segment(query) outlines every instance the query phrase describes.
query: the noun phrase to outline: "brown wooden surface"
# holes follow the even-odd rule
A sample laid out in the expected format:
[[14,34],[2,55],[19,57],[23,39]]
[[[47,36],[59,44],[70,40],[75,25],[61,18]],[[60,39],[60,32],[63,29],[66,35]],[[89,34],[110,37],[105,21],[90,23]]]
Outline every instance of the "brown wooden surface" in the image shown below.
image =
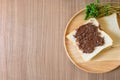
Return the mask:
[[[93,74],[87,73],[81,70],[74,66],[68,58],[65,52],[63,45],[63,34],[66,25],[68,21],[73,15],[75,13],[79,10],[85,7],[85,4],[91,2],[90,0],[0,0],[0,52],[0,80],[120,80],[120,68],[117,69],[109,73],[101,74]],[[120,2],[120,0],[111,0],[113,1]],[[110,0],[101,0],[104,1],[112,1]]]

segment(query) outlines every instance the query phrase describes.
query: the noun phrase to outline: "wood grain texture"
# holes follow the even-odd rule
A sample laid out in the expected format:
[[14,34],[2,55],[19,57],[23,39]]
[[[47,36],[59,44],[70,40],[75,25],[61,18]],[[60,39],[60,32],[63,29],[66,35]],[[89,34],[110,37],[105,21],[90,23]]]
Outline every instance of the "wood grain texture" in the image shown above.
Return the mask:
[[[85,4],[95,0],[0,0],[0,49],[1,47],[0,54],[0,80],[120,80],[120,70],[119,68],[116,70],[109,73],[101,74],[93,74],[87,73],[79,69],[73,65],[67,57],[63,46],[63,36],[65,27],[68,21],[73,15],[75,13],[79,10],[85,7]],[[120,2],[120,0],[100,0],[105,2],[108,1],[113,1]]]

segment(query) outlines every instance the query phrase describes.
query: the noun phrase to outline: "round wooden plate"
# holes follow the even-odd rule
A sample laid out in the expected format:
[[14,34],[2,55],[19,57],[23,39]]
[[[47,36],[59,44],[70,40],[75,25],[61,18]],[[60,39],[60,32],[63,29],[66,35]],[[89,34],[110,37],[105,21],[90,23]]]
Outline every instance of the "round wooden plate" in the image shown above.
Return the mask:
[[81,61],[82,59],[80,55],[77,51],[75,45],[66,38],[66,37],[69,33],[77,28],[83,23],[85,22],[84,19],[85,13],[85,9],[84,9],[80,11],[71,18],[66,27],[64,37],[64,44],[66,52],[69,58],[72,62],[74,64],[79,68],[85,71],[92,73],[103,73],[108,72],[118,67],[120,64],[119,64],[120,62],[116,61],[91,61],[82,63]]

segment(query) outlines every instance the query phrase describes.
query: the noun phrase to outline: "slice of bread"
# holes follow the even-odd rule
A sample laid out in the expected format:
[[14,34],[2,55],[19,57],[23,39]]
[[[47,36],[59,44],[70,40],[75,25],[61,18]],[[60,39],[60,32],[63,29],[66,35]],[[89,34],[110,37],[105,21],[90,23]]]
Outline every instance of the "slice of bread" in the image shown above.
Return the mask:
[[[102,31],[103,30],[108,34],[110,34],[108,35],[112,38],[113,42],[113,46],[120,46],[120,26],[119,28],[120,24],[119,26],[120,21],[120,17],[116,15],[118,14],[114,13],[114,14],[100,18],[98,20],[99,24],[100,23]],[[118,18],[117,19],[117,17],[118,17]]]
[[[95,46],[95,50],[91,53],[83,53],[83,51],[79,49],[77,45],[76,38],[73,36],[76,34],[77,30],[72,31],[71,33],[67,35],[67,37],[75,46],[76,44],[76,46],[84,61],[89,61],[90,60],[95,56],[101,52],[99,51],[101,51],[106,48],[110,46],[112,46],[113,42],[113,41],[108,34],[98,28],[98,31],[102,34],[100,36],[104,38],[104,43],[105,41],[104,45],[96,47]],[[99,27],[99,23],[98,22],[95,18],[93,18],[89,19],[86,23],[82,24],[84,25],[88,23],[91,23],[97,27]]]

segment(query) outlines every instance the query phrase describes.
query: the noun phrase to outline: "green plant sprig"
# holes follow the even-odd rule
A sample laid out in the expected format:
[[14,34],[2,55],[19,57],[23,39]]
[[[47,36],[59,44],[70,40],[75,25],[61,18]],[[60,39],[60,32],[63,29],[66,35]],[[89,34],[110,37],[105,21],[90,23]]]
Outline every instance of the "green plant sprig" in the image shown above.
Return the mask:
[[89,19],[90,18],[97,18],[109,15],[113,13],[120,13],[120,4],[116,5],[112,5],[108,3],[107,4],[101,3],[103,4],[99,3],[99,0],[95,1],[98,3],[91,3],[88,5],[86,5],[86,13],[85,20]]

